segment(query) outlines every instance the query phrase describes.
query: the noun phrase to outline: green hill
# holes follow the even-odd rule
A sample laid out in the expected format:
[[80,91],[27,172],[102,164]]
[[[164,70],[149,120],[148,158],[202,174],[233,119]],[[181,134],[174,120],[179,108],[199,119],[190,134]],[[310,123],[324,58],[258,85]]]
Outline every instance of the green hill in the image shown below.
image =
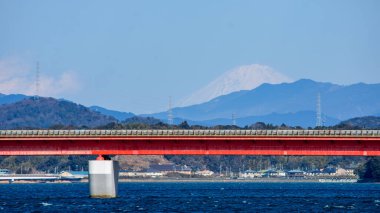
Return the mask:
[[372,116],[366,116],[364,117],[360,117],[354,118],[341,122],[340,125],[351,127],[357,127],[363,129],[380,129],[380,117]]
[[95,127],[108,124],[109,123],[118,121],[115,118],[103,115],[98,112],[95,112],[84,106],[71,102],[63,100],[59,100],[52,98],[43,98],[41,97],[37,99],[33,98],[29,98],[10,104],[5,104],[0,106],[0,129],[27,129],[31,128],[35,129],[48,128],[55,126]]

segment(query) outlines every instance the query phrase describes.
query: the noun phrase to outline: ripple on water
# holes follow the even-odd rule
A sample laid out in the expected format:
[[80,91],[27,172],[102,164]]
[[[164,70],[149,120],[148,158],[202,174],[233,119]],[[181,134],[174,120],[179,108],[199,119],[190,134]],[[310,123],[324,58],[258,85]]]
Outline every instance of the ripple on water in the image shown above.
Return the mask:
[[183,183],[142,183],[120,183],[119,188],[120,197],[116,199],[88,199],[88,184],[74,184],[70,185],[58,184],[47,185],[38,184],[12,185],[0,185],[0,210],[6,212],[16,211],[23,212],[55,212],[76,211],[81,212],[92,211],[136,211],[159,212],[183,212],[216,211],[220,212],[237,211],[250,212],[273,211],[312,211],[316,212],[329,211],[354,211],[377,212],[380,205],[380,184],[353,184],[341,185],[331,184],[301,183],[297,184],[291,183]]

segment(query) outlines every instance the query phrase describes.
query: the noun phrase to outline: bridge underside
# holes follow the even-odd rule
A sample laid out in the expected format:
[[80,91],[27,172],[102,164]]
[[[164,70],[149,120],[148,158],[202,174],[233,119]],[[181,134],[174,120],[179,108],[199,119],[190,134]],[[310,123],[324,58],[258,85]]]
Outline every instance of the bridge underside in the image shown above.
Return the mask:
[[188,137],[164,137],[159,137],[46,137],[0,138],[0,155],[6,156],[15,155],[292,155],[315,156],[380,156],[380,141],[378,137],[288,137]]

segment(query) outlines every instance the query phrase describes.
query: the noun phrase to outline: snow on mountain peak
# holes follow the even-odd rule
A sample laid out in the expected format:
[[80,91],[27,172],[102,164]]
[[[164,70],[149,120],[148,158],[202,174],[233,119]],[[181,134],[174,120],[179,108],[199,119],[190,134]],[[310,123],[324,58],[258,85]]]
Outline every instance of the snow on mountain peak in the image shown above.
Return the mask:
[[251,65],[247,65],[238,67],[228,71],[223,74],[214,80],[204,87],[192,94],[181,102],[179,106],[185,106],[197,104],[201,103],[206,102],[216,97],[238,91],[243,90],[251,90],[259,86],[264,83],[278,84],[291,81],[291,79],[284,75],[278,72],[274,71],[271,67],[264,65],[256,64]]

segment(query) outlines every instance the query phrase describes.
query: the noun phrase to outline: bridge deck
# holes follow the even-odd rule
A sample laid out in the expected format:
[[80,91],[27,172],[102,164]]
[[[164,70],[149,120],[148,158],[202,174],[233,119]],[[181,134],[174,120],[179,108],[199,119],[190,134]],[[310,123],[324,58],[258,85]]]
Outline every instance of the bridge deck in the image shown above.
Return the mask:
[[303,155],[368,156],[380,156],[380,130],[375,130],[5,130],[0,132],[0,155],[121,155]]

